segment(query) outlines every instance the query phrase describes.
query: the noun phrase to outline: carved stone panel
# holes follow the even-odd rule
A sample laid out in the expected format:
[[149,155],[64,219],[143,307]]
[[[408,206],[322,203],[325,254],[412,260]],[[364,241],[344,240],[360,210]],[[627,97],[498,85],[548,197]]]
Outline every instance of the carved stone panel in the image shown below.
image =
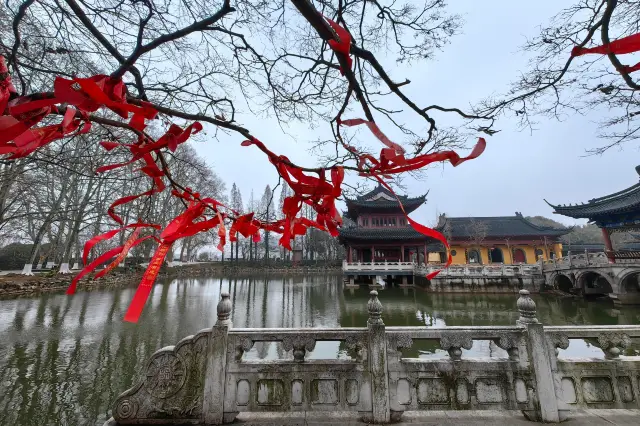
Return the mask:
[[465,379],[459,379],[456,383],[456,399],[459,404],[467,405],[470,402],[468,385],[468,381]]
[[249,381],[245,380],[239,380],[236,387],[236,401],[237,405],[243,406],[248,404],[250,397],[250,385]]
[[152,359],[147,369],[147,379],[145,389],[154,397],[163,399],[173,395],[179,391],[184,384],[186,373],[184,362],[176,354],[170,353],[165,353]]
[[396,387],[396,391],[398,404],[406,405],[411,403],[412,398],[411,397],[411,386],[410,382],[406,379],[398,379]]
[[614,402],[614,396],[611,378],[602,376],[604,377],[582,377],[582,391],[585,402],[589,403]]
[[153,354],[142,374],[142,379],[135,386],[121,394],[116,400],[113,407],[113,414],[116,422],[133,423],[140,423],[151,422],[161,419],[167,423],[189,419],[196,419],[202,417],[202,410],[207,351],[211,329],[200,331],[196,336],[189,336],[181,340],[177,345],[164,348],[159,350]]
[[351,379],[346,379],[345,382],[345,396],[347,404],[352,405],[357,405],[359,398],[359,385],[357,380]]
[[449,391],[445,381],[443,379],[431,378],[418,379],[417,394],[417,399],[420,404],[447,404],[450,402]]
[[480,403],[501,403],[503,400],[503,390],[500,382],[498,379],[490,378],[480,378],[475,381],[475,390],[477,401]]
[[274,379],[263,379],[257,381],[257,394],[256,396],[258,405],[273,405],[278,406],[283,404],[285,398],[284,385],[282,380]]
[[293,380],[291,384],[291,403],[294,405],[302,405],[304,398],[304,382],[301,380]]
[[338,384],[337,380],[331,379],[316,379],[311,382],[311,400],[312,404],[329,404],[333,405],[337,404],[339,399],[338,394]]
[[528,395],[525,381],[522,379],[516,379],[515,382],[515,391],[516,401],[519,403],[524,403],[528,402]]
[[620,397],[622,402],[626,402],[625,403],[634,401],[634,393],[631,378],[627,376],[618,376],[617,379],[617,384]]
[[564,402],[571,404],[575,404],[577,401],[575,383],[573,379],[569,377],[565,377],[561,379],[561,384]]
[[126,420],[131,418],[135,418],[136,414],[138,410],[138,404],[137,399],[133,398],[125,398],[121,400],[116,405],[114,415],[117,418],[121,420]]

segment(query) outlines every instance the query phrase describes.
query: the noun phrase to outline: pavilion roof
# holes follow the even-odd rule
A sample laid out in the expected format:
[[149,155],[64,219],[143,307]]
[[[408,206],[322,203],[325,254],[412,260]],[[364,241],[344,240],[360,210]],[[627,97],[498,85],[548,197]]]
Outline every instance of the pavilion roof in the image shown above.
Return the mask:
[[566,234],[572,230],[569,228],[556,228],[537,226],[523,217],[521,213],[516,213],[515,216],[483,217],[449,217],[441,215],[436,229],[453,240],[466,240],[475,238],[479,235],[486,239],[498,238],[521,237],[527,238],[556,237]]
[[[375,189],[366,194],[359,196],[354,199],[347,198],[345,201],[347,205],[348,215],[352,218],[357,218],[361,212],[365,211],[370,212],[400,212],[401,210],[395,195],[390,191],[379,184]],[[401,202],[407,213],[410,213],[422,205],[426,200],[427,193],[420,196],[411,198],[405,195],[398,195],[397,197]]]
[[[588,202],[575,205],[554,205],[546,201],[554,210],[554,213],[575,218],[584,218],[592,220],[606,216],[616,214],[634,212],[640,212],[640,183],[638,183],[618,192],[598,198],[590,200]],[[635,169],[640,175],[640,165]]]

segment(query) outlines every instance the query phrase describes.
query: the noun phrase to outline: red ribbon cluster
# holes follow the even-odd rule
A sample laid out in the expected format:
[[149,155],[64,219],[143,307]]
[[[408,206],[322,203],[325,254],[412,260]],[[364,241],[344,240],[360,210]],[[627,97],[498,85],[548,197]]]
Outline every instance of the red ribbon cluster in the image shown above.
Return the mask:
[[[571,56],[574,57],[586,54],[607,54],[611,53],[616,54],[626,54],[640,51],[640,32],[611,42],[603,45],[590,48],[587,48],[576,46],[572,49]],[[638,63],[632,66],[623,66],[619,71],[626,73],[631,73],[640,70],[640,61]]]
[[[274,222],[258,221],[252,213],[235,217],[221,212],[221,208],[230,209],[214,199],[202,197],[188,188],[184,191],[173,190],[171,195],[183,199],[187,206],[185,210],[171,221],[158,237],[151,235],[139,237],[143,228],[159,230],[160,225],[137,222],[128,225],[115,213],[117,207],[144,196],[151,196],[165,189],[164,172],[155,162],[153,154],[165,148],[172,151],[202,129],[202,125],[196,122],[184,129],[172,124],[163,136],[155,141],[143,132],[147,121],[156,117],[157,111],[151,104],[144,102],[128,103],[124,81],[104,75],[73,79],[55,78],[54,92],[31,97],[17,97],[4,60],[0,56],[0,154],[7,154],[11,158],[22,158],[54,140],[90,131],[89,113],[105,108],[126,119],[132,114],[129,124],[138,135],[137,143],[127,144],[105,140],[100,144],[108,151],[118,148],[128,149],[132,157],[126,162],[101,166],[95,171],[102,173],[140,161],[144,164],[139,170],[153,180],[151,188],[141,194],[129,195],[115,200],[108,209],[109,216],[121,226],[92,238],[84,245],[83,260],[85,264],[93,247],[130,228],[134,229],[124,245],[114,248],[99,256],[85,267],[74,279],[66,292],[73,295],[80,279],[107,262],[111,261],[95,278],[106,275],[124,260],[131,248],[150,238],[160,243],[146,270],[125,316],[125,321],[137,322],[166,256],[176,240],[216,228],[220,242],[218,248],[222,251],[226,242],[227,232],[224,221],[229,218],[233,223],[229,231],[229,239],[236,242],[238,233],[259,242],[261,229],[282,234],[279,244],[291,250],[291,239],[304,234],[310,226],[337,236],[342,220],[335,204],[340,193],[345,171],[341,166],[332,167],[328,178],[325,169],[308,171],[292,164],[287,157],[273,153],[261,142],[254,138],[242,142],[243,146],[255,145],[266,154],[278,173],[294,192],[284,200],[283,219]],[[421,168],[433,162],[449,160],[454,166],[482,154],[486,142],[481,138],[469,157],[463,158],[451,151],[428,154],[406,159],[404,149],[387,138],[375,123],[360,119],[338,121],[338,125],[353,126],[365,124],[386,147],[382,149],[379,159],[367,154],[358,153],[354,147],[344,147],[359,156],[360,175],[374,177],[387,189],[393,192],[383,177]],[[343,56],[351,69],[352,63],[350,53],[351,37],[345,29],[326,17],[337,38],[329,41],[329,46],[338,54]],[[410,219],[398,198],[399,204],[412,227],[424,235],[438,239],[448,248],[448,244],[443,235]],[[62,115],[60,124],[35,127],[42,119],[51,114]],[[311,206],[317,214],[315,220],[298,216],[304,203]],[[208,208],[215,214],[210,219],[205,214]],[[436,272],[427,276],[432,279]]]
[[[282,155],[279,156],[267,149],[263,142],[255,139],[243,141],[242,146],[255,145],[267,155],[270,161],[275,167],[280,175],[291,188],[294,195],[285,198],[283,205],[283,211],[284,219],[268,224],[259,224],[261,228],[274,231],[283,234],[278,243],[291,251],[291,239],[299,235],[304,235],[310,226],[328,232],[333,236],[338,236],[338,228],[342,223],[342,219],[335,205],[335,201],[341,195],[341,185],[344,178],[344,170],[341,166],[332,168],[330,182],[326,177],[324,168],[317,172],[317,176],[307,174],[300,168],[291,164],[288,158]],[[317,213],[316,221],[297,216],[302,207],[303,203],[312,207]]]
[[[449,266],[452,260],[449,245],[445,237],[439,232],[416,222],[408,216],[401,201],[390,186],[385,182],[383,178],[396,174],[420,169],[434,162],[448,161],[455,167],[464,162],[478,157],[486,149],[486,142],[484,138],[479,139],[469,156],[463,158],[453,151],[443,151],[420,155],[407,159],[404,154],[404,149],[390,140],[378,127],[375,123],[362,119],[338,120],[337,124],[351,127],[365,124],[372,132],[387,148],[382,148],[379,159],[367,154],[361,154],[354,147],[346,145],[345,148],[359,157],[358,165],[361,176],[368,176],[374,178],[394,195],[405,217],[414,230],[424,235],[435,239],[443,243],[447,251],[447,260],[445,267]],[[427,279],[433,279],[441,270],[437,270],[427,275]]]

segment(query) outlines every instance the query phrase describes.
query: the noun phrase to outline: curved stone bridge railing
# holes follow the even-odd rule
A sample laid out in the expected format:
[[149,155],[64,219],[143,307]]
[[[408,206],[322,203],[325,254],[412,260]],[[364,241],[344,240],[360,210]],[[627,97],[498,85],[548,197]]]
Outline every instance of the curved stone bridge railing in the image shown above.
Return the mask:
[[[137,384],[120,395],[113,404],[113,418],[104,425],[131,424],[220,424],[231,422],[240,414],[248,418],[264,413],[282,413],[290,419],[299,414],[301,419],[316,417],[384,423],[400,420],[405,411],[490,409],[521,410],[527,418],[551,422],[564,420],[571,409],[580,407],[611,408],[640,408],[640,357],[622,356],[632,337],[640,337],[640,326],[592,327],[545,327],[537,321],[535,304],[526,290],[521,290],[517,305],[520,315],[516,325],[504,327],[385,327],[382,317],[382,306],[374,290],[367,306],[369,317],[366,328],[313,329],[233,329],[230,322],[231,304],[228,294],[223,294],[218,307],[218,321],[214,326],[156,352],[144,366]],[[571,338],[592,338],[604,351],[606,359],[557,359],[558,348],[566,349]],[[243,356],[256,342],[281,342],[284,350],[292,353],[292,358],[285,360],[246,360]],[[352,359],[308,360],[318,341],[340,341]],[[449,357],[438,359],[404,358],[401,351],[410,348],[419,340],[434,341]],[[464,353],[478,340],[491,341],[506,352],[505,358],[471,358]]]

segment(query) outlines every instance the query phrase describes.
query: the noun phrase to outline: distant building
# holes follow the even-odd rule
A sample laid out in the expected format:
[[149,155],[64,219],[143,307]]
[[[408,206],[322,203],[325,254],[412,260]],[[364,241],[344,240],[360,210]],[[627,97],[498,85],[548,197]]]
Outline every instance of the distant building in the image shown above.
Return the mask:
[[453,264],[478,264],[501,263],[505,264],[536,263],[541,256],[544,260],[562,256],[562,245],[558,238],[571,231],[569,228],[554,228],[537,226],[526,219],[518,212],[513,216],[487,217],[448,217],[444,215],[440,216],[436,229],[445,235],[450,243]]
[[[586,203],[571,205],[554,205],[547,202],[554,209],[554,213],[574,218],[588,219],[590,223],[595,223],[602,231],[605,251],[612,262],[619,258],[640,258],[640,253],[634,251],[614,250],[610,237],[611,233],[617,232],[640,231],[640,183],[637,183],[619,192],[590,200]],[[640,176],[640,166],[636,166],[636,171]]]
[[[412,228],[407,221],[393,193],[379,185],[372,191],[356,198],[346,200],[347,208],[345,215],[345,224],[340,230],[339,241],[346,247],[347,262],[358,262],[387,261],[391,262],[408,261],[424,262],[425,255],[428,251],[428,245],[434,242],[432,238],[426,237]],[[425,203],[426,195],[413,198],[405,196],[398,196],[408,214]]]

